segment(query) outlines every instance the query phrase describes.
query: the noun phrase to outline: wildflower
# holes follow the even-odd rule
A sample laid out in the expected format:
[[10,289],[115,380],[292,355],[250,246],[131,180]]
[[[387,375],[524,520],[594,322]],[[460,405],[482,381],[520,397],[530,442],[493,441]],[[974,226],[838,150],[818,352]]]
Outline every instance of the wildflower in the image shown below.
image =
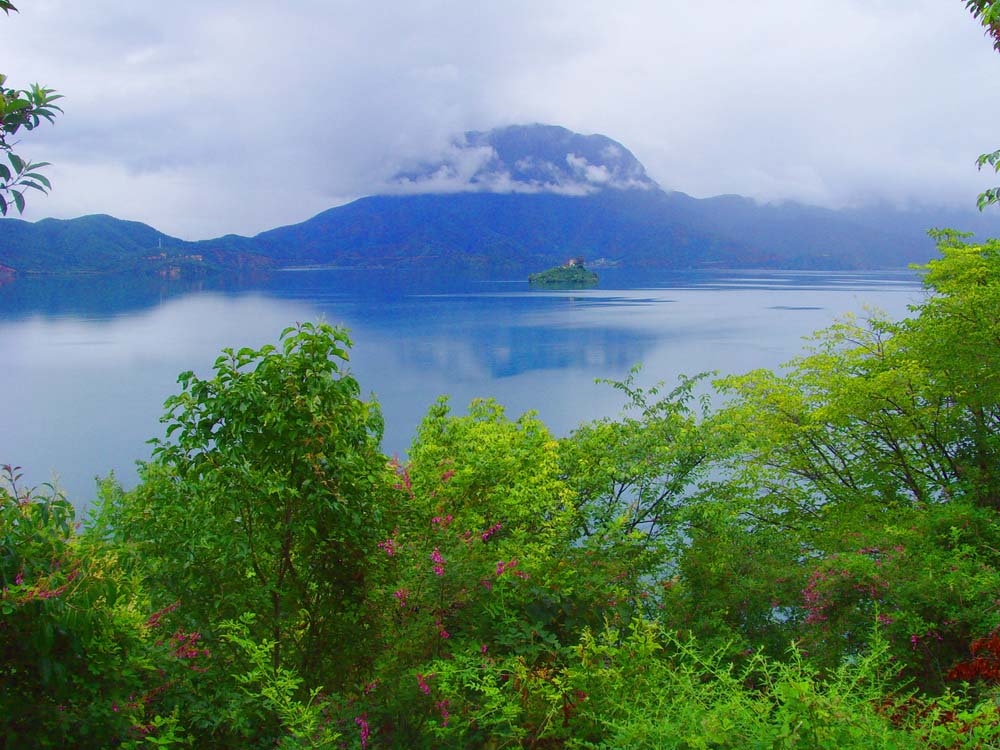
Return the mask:
[[496,533],[502,528],[502,524],[498,522],[485,531],[481,533],[481,538],[483,542],[487,541]]
[[430,679],[435,675],[431,674],[426,676],[419,673],[416,675],[418,683],[418,689],[426,695],[430,695],[430,688],[426,680]]
[[370,734],[370,728],[367,719],[367,713],[355,718],[355,722],[359,728],[362,750],[366,750],[368,741]]
[[383,550],[387,555],[389,557],[393,557],[396,551],[395,543],[391,536],[385,540],[377,544],[378,548]]
[[409,467],[401,465],[397,457],[388,463],[390,467],[394,470],[399,480],[394,486],[394,489],[401,490],[405,490],[408,494],[413,495],[411,478],[409,474]]
[[436,705],[439,710],[441,714],[442,720],[442,726],[447,728],[450,715],[448,711],[449,701],[446,699],[436,703]]
[[520,578],[525,579],[529,579],[529,575],[520,570],[514,569],[518,566],[519,562],[515,557],[508,562],[498,562],[496,568],[496,576],[498,577],[502,575],[506,572],[510,572],[514,575]]
[[435,548],[431,554],[431,559],[434,564],[433,569],[436,575],[441,576],[444,574],[444,567],[445,561],[441,555],[438,548]]
[[178,608],[181,604],[180,599],[174,603],[154,613],[147,619],[146,626],[149,628],[158,627],[163,616],[172,612]]

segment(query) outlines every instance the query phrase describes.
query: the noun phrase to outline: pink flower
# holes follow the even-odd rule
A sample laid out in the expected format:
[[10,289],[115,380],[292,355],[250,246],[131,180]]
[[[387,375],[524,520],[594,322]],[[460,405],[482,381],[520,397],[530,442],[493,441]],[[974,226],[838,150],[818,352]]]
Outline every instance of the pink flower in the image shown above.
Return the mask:
[[426,695],[430,695],[430,688],[426,681],[433,678],[434,674],[424,675],[419,673],[416,675],[418,683],[418,689]]
[[444,574],[444,567],[445,561],[441,555],[439,549],[435,548],[430,556],[432,561],[434,564],[433,569],[436,575],[441,576]]
[[368,741],[370,734],[370,728],[368,723],[366,714],[362,714],[362,716],[355,718],[355,722],[359,727],[362,750],[366,750]]
[[449,718],[450,715],[448,711],[449,702],[447,699],[436,703],[436,705],[439,710],[441,714],[442,720],[442,726],[447,727]]
[[488,529],[481,534],[481,538],[483,542],[487,541],[496,533],[502,528],[502,524],[496,523]]
[[513,559],[505,563],[501,561],[497,563],[496,572],[496,576],[501,576],[506,572],[510,572],[516,576],[525,579],[529,578],[529,575],[519,570],[515,570],[519,563],[517,559],[513,557]]
[[409,475],[409,467],[400,465],[398,458],[394,458],[389,464],[391,468],[395,471],[400,480],[394,486],[395,489],[407,491],[412,497],[412,481]]
[[378,548],[383,550],[390,557],[394,556],[396,549],[394,540],[390,537],[384,541],[377,544]]

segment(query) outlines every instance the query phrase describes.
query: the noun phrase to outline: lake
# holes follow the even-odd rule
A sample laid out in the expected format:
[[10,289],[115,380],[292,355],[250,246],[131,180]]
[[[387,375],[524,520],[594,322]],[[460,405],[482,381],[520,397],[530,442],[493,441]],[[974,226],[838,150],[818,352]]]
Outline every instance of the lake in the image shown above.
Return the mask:
[[274,344],[281,330],[297,321],[320,320],[349,328],[354,341],[350,369],[365,391],[380,401],[386,419],[385,452],[403,455],[422,416],[438,396],[448,394],[458,412],[476,397],[496,397],[512,416],[534,409],[557,435],[566,435],[582,421],[616,414],[622,405],[618,392],[594,379],[622,379],[637,362],[643,364],[643,385],[703,371],[737,373],[760,367],[775,368],[803,351],[802,337],[846,314],[875,306],[897,319],[924,296],[916,273],[697,272],[693,273],[602,271],[600,287],[584,291],[532,291],[523,279],[487,280],[468,277],[404,275],[370,271],[296,270],[239,280],[177,281],[129,277],[26,279],[0,286],[0,385],[5,396],[0,462],[23,466],[29,484],[53,481],[81,508],[94,498],[94,477],[112,472],[128,487],[136,482],[135,461],[149,457],[148,439],[162,435],[162,401],[177,391],[176,376],[188,368],[205,377],[221,348]]

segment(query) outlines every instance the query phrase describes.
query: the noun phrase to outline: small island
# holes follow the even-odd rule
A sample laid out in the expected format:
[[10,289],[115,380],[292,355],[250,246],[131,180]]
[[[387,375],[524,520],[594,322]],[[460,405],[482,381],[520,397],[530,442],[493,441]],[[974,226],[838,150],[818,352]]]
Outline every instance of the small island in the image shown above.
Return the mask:
[[578,257],[569,260],[566,264],[538,273],[529,275],[528,280],[530,286],[534,287],[568,289],[583,288],[590,288],[598,285],[599,279],[597,274],[585,268],[583,257]]

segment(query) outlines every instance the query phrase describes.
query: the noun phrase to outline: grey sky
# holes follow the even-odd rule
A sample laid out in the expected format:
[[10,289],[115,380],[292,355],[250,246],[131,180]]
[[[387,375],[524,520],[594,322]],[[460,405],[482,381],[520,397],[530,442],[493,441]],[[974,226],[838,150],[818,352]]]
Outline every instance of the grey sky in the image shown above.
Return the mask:
[[1000,144],[1000,59],[960,0],[735,0],[597,3],[586,0],[357,2],[210,0],[179,4],[131,0],[21,0],[19,13],[0,20],[0,69],[14,86],[38,81],[65,93],[65,117],[25,138],[19,150],[28,158],[52,161],[53,195],[32,200],[24,218],[105,213],[149,223],[170,234],[196,239],[229,233],[252,234],[273,226],[301,221],[326,208],[373,192],[405,162],[432,159],[456,132],[516,123],[543,122],[612,137],[631,149],[661,186],[701,196],[736,192],[765,201],[792,199],[834,207],[880,200],[970,206],[992,177],[975,171],[975,156]]

